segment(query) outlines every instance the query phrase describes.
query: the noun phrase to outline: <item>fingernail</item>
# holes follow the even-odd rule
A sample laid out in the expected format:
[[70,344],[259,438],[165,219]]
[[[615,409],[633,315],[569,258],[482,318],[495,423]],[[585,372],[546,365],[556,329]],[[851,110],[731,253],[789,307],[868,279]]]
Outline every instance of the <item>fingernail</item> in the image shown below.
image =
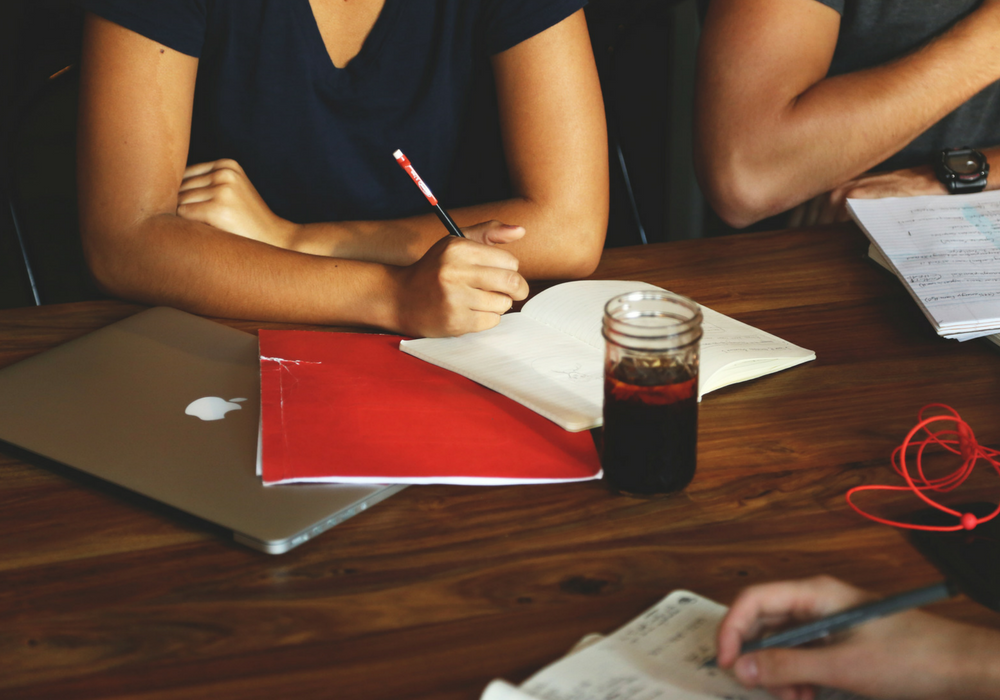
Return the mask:
[[759,671],[757,663],[754,657],[750,656],[739,657],[734,666],[734,671],[738,679],[745,684],[750,685],[756,685],[759,678]]

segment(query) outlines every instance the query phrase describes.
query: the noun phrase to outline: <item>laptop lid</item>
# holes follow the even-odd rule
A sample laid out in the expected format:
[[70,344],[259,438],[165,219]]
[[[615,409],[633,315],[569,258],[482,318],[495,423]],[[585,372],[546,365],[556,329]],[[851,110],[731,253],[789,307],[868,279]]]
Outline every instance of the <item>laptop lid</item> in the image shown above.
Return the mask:
[[303,485],[263,487],[256,468],[260,406],[257,337],[172,308],[158,306],[0,370],[0,440],[118,485],[231,530],[236,541],[268,553],[281,554],[402,489],[402,485]]

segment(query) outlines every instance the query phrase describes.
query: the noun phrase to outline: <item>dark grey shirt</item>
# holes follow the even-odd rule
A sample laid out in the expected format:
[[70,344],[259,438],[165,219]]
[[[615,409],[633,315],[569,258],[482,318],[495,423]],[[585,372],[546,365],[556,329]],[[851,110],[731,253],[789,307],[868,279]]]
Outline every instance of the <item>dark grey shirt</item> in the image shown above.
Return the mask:
[[[911,52],[948,29],[978,6],[982,0],[815,0],[834,9],[842,15],[840,32],[829,75],[839,75],[879,65]],[[929,129],[900,152],[881,165],[878,169],[895,169],[927,163],[934,152],[946,147],[970,146],[984,148],[1000,144],[1000,82],[991,85]],[[977,57],[969,55],[967,59],[971,64]]]
[[[887,63],[918,48],[934,37],[945,31],[976,8],[982,0],[801,0],[805,2],[820,2],[842,14],[840,31],[829,75],[839,75]],[[1000,81],[989,86],[921,135],[900,152],[883,163],[877,169],[890,170],[928,163],[934,153],[942,148],[968,146],[983,148],[1000,145]],[[976,56],[965,57],[970,64],[976,61]]]

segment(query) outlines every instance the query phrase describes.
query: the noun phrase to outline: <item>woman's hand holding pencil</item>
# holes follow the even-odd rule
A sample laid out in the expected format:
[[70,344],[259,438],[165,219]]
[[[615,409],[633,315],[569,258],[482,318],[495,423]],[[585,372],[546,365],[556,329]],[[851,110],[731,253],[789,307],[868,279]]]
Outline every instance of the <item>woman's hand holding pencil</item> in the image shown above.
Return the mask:
[[501,315],[511,308],[514,301],[524,299],[528,292],[527,282],[517,271],[520,262],[511,253],[491,246],[512,242],[524,237],[524,228],[491,221],[460,229],[439,203],[430,188],[422,179],[402,151],[396,150],[392,156],[426,197],[448,234],[430,248],[420,261],[400,270],[401,283],[397,294],[398,326],[411,335],[426,337],[441,336],[455,336],[491,328],[498,324]]
[[516,257],[496,245],[521,238],[524,234],[524,228],[503,225],[498,222],[488,222],[464,229],[468,239],[446,236],[436,243],[417,263],[399,269],[399,287],[397,293],[398,325],[405,333],[420,337],[455,336],[491,328],[499,323],[501,315],[510,309],[514,301],[524,299],[528,292],[527,281],[517,272],[519,264]]

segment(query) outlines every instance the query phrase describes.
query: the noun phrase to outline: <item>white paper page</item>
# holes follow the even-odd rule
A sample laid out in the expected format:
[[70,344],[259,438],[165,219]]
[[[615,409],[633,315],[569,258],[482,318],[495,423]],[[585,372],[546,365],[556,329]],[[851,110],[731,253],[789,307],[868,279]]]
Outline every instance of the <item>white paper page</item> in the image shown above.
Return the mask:
[[614,297],[631,292],[649,289],[663,291],[658,287],[644,282],[605,280],[585,280],[564,283],[543,291],[524,305],[521,313],[572,336],[603,352],[605,345],[602,328],[605,305]]
[[[660,289],[647,283],[620,281],[580,281],[563,284],[543,292],[526,304],[522,312],[503,316],[499,325],[491,329],[454,338],[418,339],[399,343],[403,351],[474,380],[525,405],[571,432],[598,427],[602,424],[604,343],[601,331],[604,304],[615,295],[639,289]],[[758,377],[816,358],[813,352],[702,306],[703,320],[698,400],[707,392],[737,382]]]
[[[701,305],[703,317],[703,337],[701,343],[701,366],[699,380],[699,397],[723,386],[768,374],[815,358],[815,353]],[[613,281],[578,281],[563,284],[541,293],[525,305],[522,313],[552,327],[557,328],[603,351],[605,342],[601,333],[604,306],[611,298],[632,291],[661,288],[643,282]]]
[[488,330],[455,338],[424,339],[400,342],[401,349],[419,358],[471,378],[487,387],[512,398],[570,431],[579,431],[601,425],[603,398],[603,349],[597,349],[532,319],[523,313],[505,315],[498,326]]
[[1000,190],[961,196],[928,196],[866,200],[848,200],[848,210],[886,258],[928,315],[944,334],[972,333],[976,331],[1000,328]]
[[701,365],[699,375],[699,397],[724,386],[762,376],[815,359],[815,352],[800,347],[778,337],[703,306],[703,337],[701,343]]
[[[944,334],[944,337],[955,340],[962,341],[985,337],[992,342],[1000,345],[1000,334],[994,334],[988,331],[980,331],[968,334],[954,333],[950,333]],[[871,260],[895,275],[898,275],[890,262],[883,256],[873,242],[869,247],[868,256]]]

